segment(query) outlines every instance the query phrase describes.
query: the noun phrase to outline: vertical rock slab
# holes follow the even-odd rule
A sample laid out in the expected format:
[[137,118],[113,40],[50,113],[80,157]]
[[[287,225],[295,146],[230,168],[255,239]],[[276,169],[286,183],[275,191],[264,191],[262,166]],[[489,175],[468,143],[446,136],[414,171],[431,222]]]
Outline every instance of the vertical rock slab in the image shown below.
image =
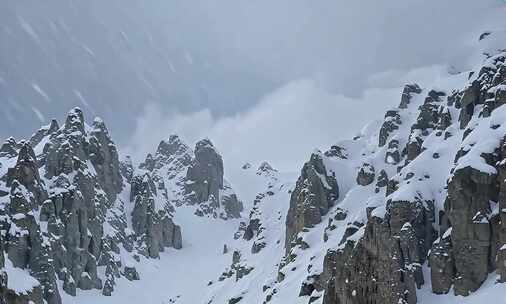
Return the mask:
[[290,204],[286,220],[286,235],[285,244],[286,254],[288,255],[292,247],[297,244],[296,235],[306,227],[312,227],[321,222],[321,219],[335,203],[339,196],[339,188],[335,177],[335,173],[328,171],[324,163],[324,157],[320,152],[312,154],[310,160],[303,166],[300,177],[298,179],[294,190],[291,195]]

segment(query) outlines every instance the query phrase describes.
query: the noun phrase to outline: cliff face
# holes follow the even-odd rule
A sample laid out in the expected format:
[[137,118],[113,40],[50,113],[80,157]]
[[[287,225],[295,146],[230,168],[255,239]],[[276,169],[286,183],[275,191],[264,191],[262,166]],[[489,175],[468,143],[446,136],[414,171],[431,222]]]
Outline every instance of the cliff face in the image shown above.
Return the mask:
[[[434,294],[454,293],[465,296],[480,289],[483,283],[496,272],[501,283],[505,280],[504,227],[505,150],[506,92],[506,52],[490,56],[481,68],[468,74],[464,88],[424,89],[415,84],[406,85],[399,107],[388,111],[380,128],[334,147],[319,158],[321,164],[329,164],[325,171],[313,162],[306,164],[293,192],[286,222],[286,257],[281,267],[282,279],[292,263],[297,263],[297,254],[302,256],[311,245],[303,240],[311,234],[311,228],[322,221],[322,215],[326,214],[329,222],[324,237],[328,251],[324,258],[322,271],[309,275],[301,290],[301,296],[309,296],[309,302],[321,301],[326,304],[349,303],[419,303],[418,290],[428,283]],[[356,181],[344,198],[337,199],[341,179],[345,185],[349,182],[349,173],[342,165],[356,169]],[[354,213],[354,218],[348,218],[346,228],[338,228],[336,215],[343,213]],[[336,179],[335,185],[329,181],[329,170]]]
[[286,220],[286,228],[285,247],[288,254],[294,245],[309,246],[295,236],[305,228],[310,228],[322,221],[322,216],[328,213],[329,209],[334,205],[339,196],[339,189],[335,177],[335,173],[327,170],[324,163],[323,155],[320,153],[314,153],[308,162],[303,167],[301,174],[291,195],[290,206]]
[[149,172],[158,183],[162,183],[164,188],[170,189],[169,198],[174,206],[188,205],[194,206],[196,215],[202,217],[208,217],[226,219],[240,218],[244,207],[230,184],[224,177],[224,163],[222,157],[209,139],[204,139],[197,142],[193,150],[177,135],[171,135],[168,140],[161,141],[154,156],[149,154],[144,162],[139,167],[141,171]]
[[[100,289],[105,296],[113,292],[116,279],[123,276],[129,279],[136,279],[134,266],[124,260],[128,256],[135,260],[138,254],[157,258],[157,252],[165,247],[181,247],[180,228],[171,221],[169,210],[152,210],[156,190],[148,178],[137,184],[138,178],[122,177],[117,150],[102,120],[96,119],[91,126],[86,124],[81,110],[77,108],[70,111],[63,126],[59,127],[56,121],[36,132],[30,141],[17,143],[10,138],[2,147],[2,167],[9,170],[1,172],[2,236],[1,262],[4,269],[1,289],[8,303],[44,303],[61,303],[61,291],[74,296],[78,290]],[[8,283],[12,268],[26,269],[25,277],[34,284],[25,291]],[[124,191],[132,188],[132,202],[124,200]],[[105,267],[105,276],[99,276],[98,267]],[[128,223],[137,223],[132,235]],[[138,208],[144,208],[152,212],[140,212]],[[58,287],[57,280],[62,282],[62,290]],[[130,186],[128,178],[133,178]],[[144,250],[144,244],[150,245]]]

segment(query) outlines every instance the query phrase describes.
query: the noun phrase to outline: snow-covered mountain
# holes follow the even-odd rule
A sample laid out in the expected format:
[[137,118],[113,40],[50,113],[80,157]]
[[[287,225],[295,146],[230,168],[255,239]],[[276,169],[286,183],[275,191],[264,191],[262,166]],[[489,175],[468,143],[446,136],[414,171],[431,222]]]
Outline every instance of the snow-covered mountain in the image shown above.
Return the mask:
[[230,169],[210,139],[199,140],[193,149],[175,134],[162,142],[139,166],[126,157],[122,161],[103,121],[97,118],[88,126],[79,108],[72,109],[61,126],[55,121],[39,130],[28,141],[11,138],[0,147],[0,264],[2,271],[0,286],[0,303],[176,303],[180,304],[293,303],[351,304],[374,303],[480,303],[504,298],[506,291],[506,236],[505,232],[506,192],[506,52],[503,32],[492,32],[480,36],[484,60],[471,71],[450,74],[438,81],[437,87],[422,87],[415,83],[407,84],[399,95],[399,106],[387,111],[384,120],[371,122],[353,138],[333,144],[327,151],[314,151],[298,174],[280,172],[266,162],[254,166],[248,163],[240,168]]

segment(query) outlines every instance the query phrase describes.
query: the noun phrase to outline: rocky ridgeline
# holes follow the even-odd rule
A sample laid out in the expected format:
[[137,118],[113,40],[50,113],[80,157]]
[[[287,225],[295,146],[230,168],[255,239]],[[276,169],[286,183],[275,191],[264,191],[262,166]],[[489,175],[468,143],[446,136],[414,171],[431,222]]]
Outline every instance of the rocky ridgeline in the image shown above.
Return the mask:
[[144,162],[139,167],[142,174],[147,173],[163,188],[171,189],[167,194],[173,205],[180,206],[184,204],[195,207],[195,215],[200,216],[207,216],[224,219],[240,218],[243,206],[229,183],[224,177],[224,170],[223,159],[209,139],[204,139],[197,142],[193,151],[178,135],[171,135],[167,141],[161,141],[154,156],[149,154]]
[[[354,189],[370,193],[360,217],[350,218],[346,229],[340,229],[338,241],[331,245],[324,259],[323,272],[304,282],[300,295],[309,297],[309,302],[321,301],[325,304],[351,303],[417,303],[417,290],[429,283],[433,292],[439,294],[453,292],[458,295],[466,296],[479,289],[492,272],[497,272],[499,282],[506,281],[506,182],[506,106],[506,52],[488,57],[482,68],[469,74],[467,87],[455,91],[439,90],[424,90],[415,84],[405,86],[399,106],[387,112],[381,129],[367,139],[360,136],[323,154],[313,154],[309,162],[305,164],[291,197],[290,207],[286,221],[286,256],[281,266],[285,267],[311,245],[303,241],[304,234],[323,221],[327,214],[343,205],[349,206],[348,197],[340,198],[338,182],[347,173],[332,165],[332,160],[348,163],[356,172]],[[329,225],[325,230],[324,241],[328,240],[336,228],[334,218],[329,218]],[[430,268],[430,279],[421,271],[425,264]],[[340,219],[346,218],[346,210]]]
[[[61,303],[61,291],[75,297],[77,289],[85,290],[98,289],[105,295],[112,295],[117,278],[124,277],[132,281],[140,278],[132,261],[139,261],[141,257],[158,257],[158,252],[167,247],[181,248],[181,230],[172,221],[167,199],[148,175],[142,177],[132,176],[133,168],[119,162],[117,150],[102,120],[96,118],[91,126],[85,124],[82,112],[77,108],[70,111],[63,126],[59,127],[56,121],[36,132],[30,140],[18,142],[10,138],[0,149],[0,205],[0,226],[1,230],[0,253],[0,264],[3,268],[0,285],[0,302],[11,303]],[[15,281],[32,282],[32,286],[24,291],[8,282],[11,274],[16,276]],[[130,201],[123,201],[120,195],[131,181]],[[99,276],[98,267],[104,267],[105,276]],[[134,225],[130,227],[126,224],[131,220]],[[60,291],[58,281],[62,282]]]

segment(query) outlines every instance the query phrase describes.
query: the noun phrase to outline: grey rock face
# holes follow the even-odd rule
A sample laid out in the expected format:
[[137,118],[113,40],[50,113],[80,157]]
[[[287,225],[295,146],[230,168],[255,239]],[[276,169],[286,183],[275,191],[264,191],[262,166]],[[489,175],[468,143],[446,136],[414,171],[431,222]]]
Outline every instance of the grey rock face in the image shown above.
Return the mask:
[[[464,130],[463,139],[470,135],[481,118],[490,116],[498,107],[504,104],[506,77],[505,54],[489,58],[488,63],[478,72],[470,77],[470,85],[461,92],[454,92],[447,98],[445,93],[432,90],[418,109],[418,117],[412,126],[402,126],[410,130],[409,138],[402,138],[400,133],[392,131],[400,128],[402,111],[390,111],[381,129],[379,146],[387,145],[386,162],[395,165],[404,160],[404,168],[397,167],[398,174],[389,179],[385,170],[377,178],[376,193],[386,186],[386,209],[376,214],[373,207],[367,208],[367,221],[363,227],[352,224],[348,225],[341,243],[327,253],[324,263],[324,271],[314,283],[304,285],[306,291],[324,285],[325,294],[323,304],[398,303],[417,303],[417,291],[426,281],[421,266],[428,260],[432,291],[437,294],[446,294],[453,289],[456,295],[466,296],[478,290],[493,271],[497,271],[499,282],[504,282],[506,277],[506,235],[504,205],[506,198],[506,153],[505,138],[493,152],[484,152],[478,148],[474,153],[493,169],[483,172],[466,162],[462,165],[460,159],[475,148],[472,142],[468,148],[463,142],[461,150],[456,153],[454,168],[448,177],[446,197],[443,210],[439,210],[439,234],[434,230],[435,218],[435,203],[432,199],[423,199],[423,191],[418,191],[412,200],[397,199],[395,193],[432,178],[427,174],[422,177],[406,169],[408,164],[417,159],[425,150],[424,141],[430,136],[438,141],[447,140],[456,133],[452,128],[453,112],[460,111],[460,127]],[[412,106],[403,93],[400,109]],[[444,156],[437,152],[421,159],[436,160]],[[500,122],[490,124],[490,129],[497,130],[500,126]],[[404,150],[400,154],[399,142],[407,142]],[[411,94],[421,94],[420,90]]]
[[376,217],[370,217],[363,231],[363,237],[357,242],[353,238],[345,239],[357,233],[361,230],[355,229],[349,231],[338,250],[328,252],[325,260],[326,266],[323,276],[328,278],[324,303],[416,303],[416,291],[424,282],[421,266],[432,243],[434,234],[432,230],[433,210],[427,209],[425,203],[419,202],[389,201],[387,209],[387,213],[384,219]]
[[[103,295],[110,295],[114,291],[115,279],[123,275],[133,279],[139,278],[131,268],[120,271],[122,266],[119,257],[121,246],[134,256],[145,251],[147,256],[156,257],[159,251],[166,247],[182,248],[181,228],[174,224],[167,209],[163,208],[157,209],[154,202],[159,200],[159,193],[164,191],[163,183],[155,182],[149,178],[138,181],[133,175],[131,165],[120,166],[117,150],[104,124],[100,119],[96,119],[91,126],[86,125],[81,110],[77,108],[70,111],[64,125],[60,129],[55,121],[38,131],[29,142],[16,142],[11,138],[2,146],[0,158],[17,158],[16,165],[9,169],[5,176],[0,177],[0,188],[10,191],[0,191],[1,200],[9,202],[0,208],[2,236],[0,243],[1,263],[3,267],[3,252],[7,252],[7,257],[14,267],[26,269],[41,284],[27,294],[19,295],[8,290],[0,291],[10,303],[61,304],[61,299],[56,279],[62,280],[63,291],[74,297],[78,290],[102,289]],[[133,218],[135,236],[128,232],[127,217],[124,203],[118,197],[118,193],[123,190],[122,170],[128,183],[132,178],[132,196],[136,202]],[[99,277],[98,267],[105,267],[105,280]],[[32,146],[37,146],[40,155],[35,155]],[[110,229],[103,231],[106,221]]]
[[124,271],[124,275],[128,280],[133,281],[140,280],[139,274],[138,273],[135,267],[125,266]]
[[75,286],[81,289],[102,288],[102,282],[97,273],[97,259],[102,255],[103,227],[107,210],[112,206],[117,194],[121,189],[122,180],[119,174],[119,163],[116,150],[110,140],[105,127],[100,121],[95,121],[93,128],[87,130],[82,113],[78,108],[70,111],[64,126],[54,134],[46,145],[43,161],[47,179],[52,181],[49,187],[49,195],[50,201],[44,203],[41,219],[48,222],[48,231],[55,237],[50,239],[52,244],[54,264],[59,278],[65,279],[66,290],[73,294]]
[[272,173],[273,172],[278,172],[267,162],[262,162],[257,170],[257,175],[268,174]]
[[400,125],[402,124],[400,114],[399,116],[398,110],[389,110],[385,115],[385,119],[383,124],[380,130],[379,141],[379,146],[382,147],[387,143],[391,133],[392,133],[396,130],[398,130]]
[[131,201],[134,205],[132,213],[132,219],[133,229],[137,238],[137,245],[138,251],[152,258],[159,258],[159,252],[164,250],[165,247],[181,248],[182,239],[180,228],[173,223],[166,199],[166,193],[160,194],[159,191],[167,191],[162,187],[157,187],[154,182],[149,173],[145,173],[134,176],[132,180]]
[[398,164],[401,160],[401,153],[399,145],[399,140],[395,139],[392,139],[388,144],[388,148],[385,155],[385,163],[394,165]]
[[373,166],[369,164],[365,163],[361,166],[356,178],[357,184],[361,185],[362,186],[366,186],[374,182],[375,176],[375,170]]
[[190,165],[192,160],[189,152],[190,148],[176,135],[171,135],[167,141],[163,141],[159,144],[156,155],[156,161],[155,168],[158,169],[165,163],[171,162],[174,159],[176,162],[175,166],[181,167],[185,167]]
[[505,61],[506,59],[504,55],[500,55],[492,58],[492,62],[487,65],[483,66],[474,78],[471,83],[462,93],[458,101],[458,103],[461,109],[459,118],[461,130],[466,127],[473,116],[476,108],[480,105],[483,105],[482,115],[486,117],[490,115],[492,111],[505,102],[503,90],[499,88],[500,89],[489,90],[489,89],[505,82],[506,78],[506,68]]
[[452,226],[451,235],[451,243],[453,251],[457,253],[453,258],[457,276],[454,282],[456,295],[466,295],[478,289],[488,276],[491,245],[491,226],[487,215],[491,213],[489,201],[499,193],[495,183],[496,176],[486,174],[468,167],[463,169],[456,171],[449,185],[448,196],[445,205],[445,211]]
[[[497,272],[500,277],[499,282],[506,282],[506,246],[503,245],[506,244],[506,182],[506,162],[499,162],[497,166],[499,186],[498,203],[500,212],[496,220],[498,223],[491,221],[491,231],[497,236],[493,238],[497,240],[497,254],[495,262],[497,268]],[[503,142],[500,149],[499,156],[502,159],[506,159],[506,143]]]
[[388,184],[388,175],[385,170],[381,170],[378,175],[376,185],[377,188],[383,188],[387,186]]
[[106,193],[108,198],[111,202],[115,200],[118,193],[122,190],[123,182],[120,170],[120,165],[117,150],[109,135],[107,128],[102,120],[98,118],[96,118],[89,133],[90,139],[87,149],[87,154],[96,171],[99,183]]
[[191,196],[191,201],[197,204],[212,200],[219,202],[219,192],[223,187],[224,184],[223,179],[223,161],[221,157],[217,152],[212,144],[208,139],[197,142],[195,149],[195,160],[188,170],[187,174],[188,186],[187,191]]
[[9,158],[17,156],[18,145],[15,140],[15,139],[11,137],[12,138],[8,138],[5,143],[4,142],[0,148],[0,157],[9,157]]
[[420,94],[422,91],[418,84],[406,84],[404,88],[402,94],[401,102],[399,106],[400,109],[406,109],[410,103],[411,100],[414,94]]
[[341,159],[346,159],[348,158],[346,149],[342,147],[335,145],[333,145],[329,150],[324,153],[325,156],[330,157],[335,157]]
[[134,169],[132,161],[130,156],[126,156],[124,160],[120,161],[119,167],[122,177],[130,184],[134,174]]
[[[443,101],[442,99],[446,93],[430,90],[423,104],[419,108],[420,111],[415,124],[411,127],[411,131],[404,153],[406,156],[405,166],[406,165],[413,160],[422,152],[422,145],[425,139],[431,132],[437,128],[443,128],[444,131],[448,124],[448,116],[442,115],[444,110],[442,107]],[[449,115],[449,112],[444,112],[448,115]],[[451,120],[451,115],[449,119]]]
[[49,125],[41,128],[37,132],[33,134],[29,142],[30,146],[34,148],[44,139],[44,137],[48,136],[58,131],[59,127],[58,123],[57,121],[53,119]]
[[296,235],[306,227],[311,227],[321,222],[321,219],[335,203],[339,196],[339,190],[334,173],[328,172],[324,164],[323,155],[319,153],[313,153],[310,159],[304,166],[295,188],[291,196],[289,209],[286,221],[286,238],[285,245],[287,256],[292,248],[297,242]]
[[[224,181],[223,175],[224,173],[222,156],[216,150],[210,140],[204,139],[197,143],[195,149],[195,158],[192,162],[187,171],[185,189],[187,199],[190,204],[199,206],[197,213],[199,215],[212,215],[213,217],[232,218],[238,218],[243,209],[242,204],[231,190],[230,185]],[[220,208],[225,212],[220,214]]]
[[429,261],[431,272],[432,291],[437,294],[445,294],[449,292],[454,282],[455,274],[455,262],[453,258],[454,256],[451,245],[451,239],[450,235],[446,235],[436,241],[433,245],[429,257]]
[[10,187],[10,200],[6,210],[9,218],[5,225],[9,227],[8,232],[5,238],[6,243],[5,248],[8,257],[14,267],[29,269],[31,275],[37,279],[41,284],[40,288],[41,294],[48,303],[54,304],[61,303],[61,299],[56,285],[55,270],[50,262],[50,255],[51,251],[47,244],[43,240],[42,233],[34,215],[41,203],[46,200],[47,194],[43,188],[39,175],[37,161],[31,147],[26,143],[22,143],[19,153],[17,162],[15,167],[10,169],[7,174],[7,186]]

